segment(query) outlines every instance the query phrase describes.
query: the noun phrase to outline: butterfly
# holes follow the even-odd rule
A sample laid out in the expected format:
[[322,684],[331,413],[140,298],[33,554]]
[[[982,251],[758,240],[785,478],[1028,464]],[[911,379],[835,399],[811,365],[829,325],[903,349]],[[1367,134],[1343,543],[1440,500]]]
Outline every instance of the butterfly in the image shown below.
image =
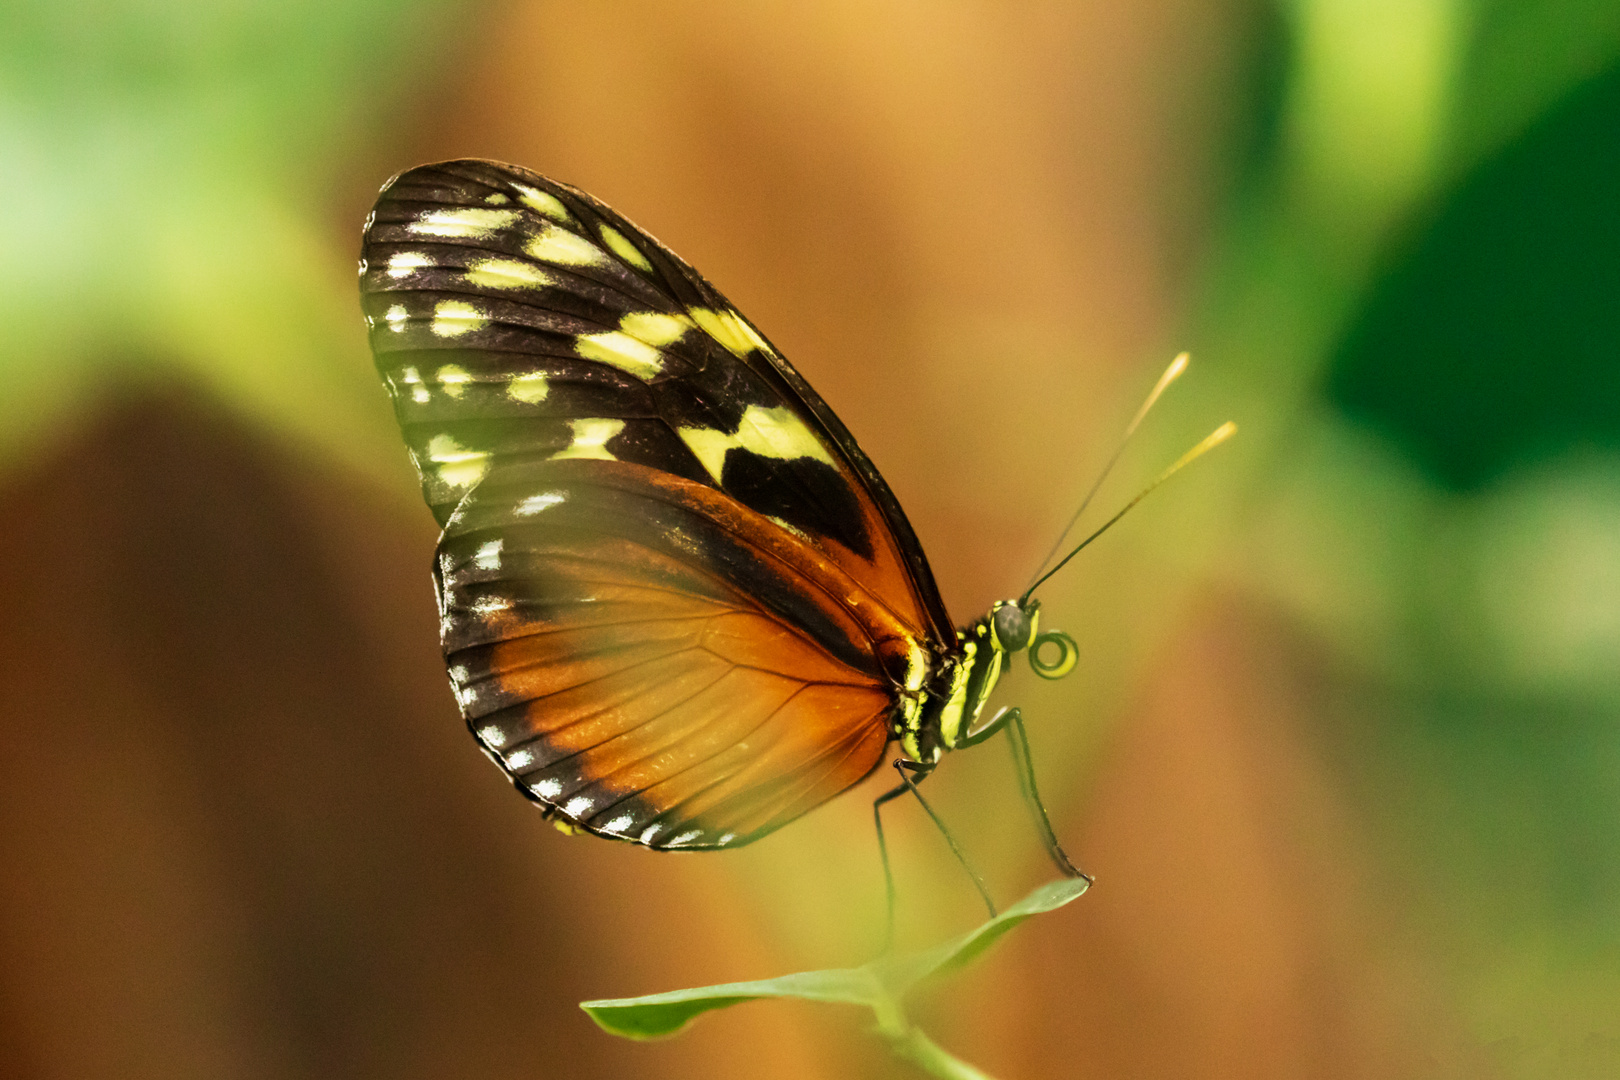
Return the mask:
[[875,802],[880,845],[883,803],[915,787],[950,752],[1007,730],[1049,854],[1064,873],[1077,875],[1041,809],[1018,710],[980,722],[987,700],[1014,654],[1027,650],[1036,672],[1055,679],[1074,668],[1078,650],[1065,633],[1039,633],[1039,602],[1027,590],[959,629],[950,619],[916,534],[883,478],[836,415],[761,332],[695,270],[652,236],[585,192],[504,163],[462,159],[410,169],[386,183],[365,226],[360,271],[362,305],[372,348],[428,503],[442,529],[434,569],[443,650],[456,700],[479,746],[557,826],[670,851],[732,848],[763,837],[870,776],[897,742],[900,783]]

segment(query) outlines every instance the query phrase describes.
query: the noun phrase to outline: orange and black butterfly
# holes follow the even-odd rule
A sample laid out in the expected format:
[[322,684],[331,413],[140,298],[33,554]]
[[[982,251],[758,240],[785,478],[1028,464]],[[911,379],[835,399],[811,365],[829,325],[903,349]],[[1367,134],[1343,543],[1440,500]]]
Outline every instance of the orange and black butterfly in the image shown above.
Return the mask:
[[1029,648],[1038,672],[1057,678],[1075,665],[1073,640],[1037,631],[1039,605],[1027,592],[958,630],[948,615],[917,537],[886,483],[838,418],[770,342],[694,269],[641,229],[586,193],[510,165],[468,159],[414,168],[387,183],[364,230],[360,287],[372,347],[430,506],[443,529],[435,565],[443,648],[457,701],[480,746],[558,826],[662,849],[721,849],[754,841],[868,777],[898,741],[901,783],[877,804],[910,790],[950,751],[1008,730],[1046,847],[1063,872],[1076,874],[1039,807],[1021,721],[1013,709],[980,726],[980,714],[1011,654]]

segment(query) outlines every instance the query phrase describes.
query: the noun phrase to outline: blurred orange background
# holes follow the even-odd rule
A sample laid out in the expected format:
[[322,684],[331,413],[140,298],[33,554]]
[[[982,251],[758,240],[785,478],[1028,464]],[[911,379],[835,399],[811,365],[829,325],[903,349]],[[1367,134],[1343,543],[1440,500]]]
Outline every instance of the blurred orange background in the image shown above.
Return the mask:
[[[907,509],[958,621],[1021,589],[1165,362],[1185,347],[1195,362],[1132,446],[1099,502],[1106,511],[1222,420],[1243,434],[1151,500],[1043,591],[1045,620],[1081,642],[1081,670],[1053,685],[1018,670],[997,699],[1023,705],[1058,834],[1098,885],[920,1003],[916,1018],[950,1049],[999,1077],[1600,1077],[1620,1066],[1620,271],[1620,14],[1584,0],[1279,0],[1275,3],[391,3],[54,7],[27,0],[0,22],[0,226],[0,419],[0,1074],[19,1077],[904,1077],[851,1012],[774,1002],[723,1012],[668,1043],[626,1044],[596,1030],[576,1002],[866,961],[882,937],[882,883],[865,787],[738,853],[679,856],[558,834],[512,792],[466,734],[443,676],[428,571],[435,536],[366,347],[352,277],[361,221],[386,177],[416,163],[465,155],[507,160],[590,190],[688,258],[779,345],[855,433]],[[1007,901],[1049,873],[1001,749],[953,757],[929,784],[938,807]],[[904,941],[923,945],[974,924],[979,901],[920,812],[893,814]]]

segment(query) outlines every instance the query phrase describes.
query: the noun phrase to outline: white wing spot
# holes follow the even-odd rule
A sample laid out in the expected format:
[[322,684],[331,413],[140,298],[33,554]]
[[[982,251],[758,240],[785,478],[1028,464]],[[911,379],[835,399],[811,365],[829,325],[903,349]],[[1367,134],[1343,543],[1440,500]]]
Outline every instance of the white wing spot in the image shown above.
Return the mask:
[[564,812],[571,817],[578,818],[590,809],[593,804],[593,799],[587,796],[577,796],[569,801],[564,807]]
[[510,186],[517,191],[521,202],[542,214],[560,223],[569,223],[570,216],[566,206],[559,200],[548,193],[524,184],[514,183]]
[[437,465],[437,475],[445,484],[456,488],[469,487],[482,478],[489,465],[489,456],[486,452],[470,450],[462,446],[450,435],[441,433],[433,437],[426,446],[427,458]]
[[642,340],[619,331],[579,336],[576,340],[576,349],[582,357],[611,365],[637,378],[648,379],[663,371],[664,355],[656,348]]
[[611,262],[610,255],[587,239],[569,231],[549,225],[526,245],[527,254],[542,262],[565,266],[605,266]]
[[506,735],[498,725],[488,725],[478,730],[478,738],[490,747],[497,749],[501,748],[506,740]]
[[569,446],[553,455],[551,460],[578,458],[608,460],[618,460],[605,448],[605,444],[621,432],[625,425],[625,421],[616,419],[583,418],[569,421],[574,435]]
[[601,235],[610,249],[623,260],[647,273],[652,273],[653,267],[643,254],[624,236],[610,225],[602,224],[600,228]]
[[496,289],[540,288],[556,284],[556,278],[532,264],[509,259],[487,259],[470,264],[465,271],[465,277],[469,284],[481,287]]
[[426,254],[418,252],[398,252],[389,258],[387,265],[387,274],[394,279],[402,278],[417,270],[434,265],[432,261]]
[[439,368],[435,374],[436,381],[441,384],[446,394],[452,398],[458,398],[464,393],[466,385],[472,381],[472,375],[458,365],[446,365]]
[[416,221],[407,226],[407,230],[420,235],[453,238],[473,238],[486,237],[497,230],[509,227],[518,219],[518,211],[507,209],[490,209],[475,206],[427,211]]
[[538,781],[531,785],[531,790],[542,798],[549,799],[554,798],[561,793],[562,786],[559,780],[548,778]]
[[650,844],[653,839],[662,831],[664,825],[655,823],[646,828],[639,836],[639,841],[644,844]]
[[532,751],[525,749],[521,749],[514,752],[505,759],[505,765],[514,770],[520,770],[528,767],[535,760]]
[[660,348],[671,344],[680,339],[693,325],[690,319],[683,315],[654,312],[634,312],[624,316],[620,323],[620,331],[649,345]]
[[622,831],[633,823],[633,816],[626,814],[613,819],[604,826],[602,831],[615,834],[622,834]]
[[518,516],[533,516],[552,506],[557,505],[565,501],[565,496],[556,492],[548,492],[526,498],[516,505],[513,512]]
[[736,838],[736,834],[734,832],[730,832],[723,835],[718,839],[717,843],[722,846],[730,843]]
[[765,351],[769,351],[764,339],[735,311],[716,311],[705,308],[691,308],[689,312],[693,320],[708,334],[729,351],[741,358],[756,348]]
[[497,595],[485,594],[475,598],[469,607],[474,614],[481,616],[486,616],[510,610],[513,605],[509,598]]
[[789,522],[783,518],[773,515],[768,515],[769,520],[788,532],[795,535],[804,540],[814,543],[811,537],[798,527]]
[[503,541],[498,538],[482,544],[477,550],[473,560],[474,566],[480,570],[493,571],[500,569],[503,546]]
[[470,304],[462,301],[448,300],[437,303],[431,328],[434,333],[442,337],[455,337],[481,328],[487,324],[487,320]]
[[493,205],[503,205],[509,202],[509,198],[504,193],[496,192],[487,196],[484,201],[488,204]]
[[701,830],[692,830],[687,832],[680,834],[670,840],[666,846],[673,847],[682,846],[702,836]]
[[808,426],[786,406],[771,408],[750,404],[743,414],[736,433],[730,434],[709,428],[685,427],[677,429],[677,433],[716,482],[720,483],[727,453],[734,448],[743,449],[762,457],[781,460],[812,459],[831,465],[836,465],[830,453]]
[[403,330],[408,317],[408,313],[404,305],[393,305],[387,311],[384,317],[390,329],[398,332]]
[[546,374],[542,372],[533,372],[513,378],[508,385],[506,393],[509,398],[529,404],[535,404],[545,399],[549,392],[549,382]]

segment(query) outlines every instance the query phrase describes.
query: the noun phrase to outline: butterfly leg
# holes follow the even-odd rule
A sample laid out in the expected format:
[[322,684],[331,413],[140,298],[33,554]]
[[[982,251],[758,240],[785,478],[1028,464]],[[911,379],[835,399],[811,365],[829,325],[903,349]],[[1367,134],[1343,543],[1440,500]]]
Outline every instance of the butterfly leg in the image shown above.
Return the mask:
[[908,785],[902,784],[875,798],[873,805],[875,826],[885,880],[887,918],[883,952],[887,953],[892,947],[894,939],[896,892],[881,816],[882,809],[885,804],[904,794],[909,790]]
[[1030,747],[1019,708],[1011,707],[995,718],[991,725],[1004,724],[1018,775],[1021,790],[1049,855],[1059,871],[1069,877],[1084,879],[1089,885],[1093,880],[1090,876],[1074,866],[1060,845],[1049,820],[1049,816],[1037,788]]
[[[973,881],[992,919],[999,913],[983,879],[967,859],[956,840],[943,821],[919,791],[918,783],[932,771],[932,767],[920,765],[902,758],[893,763],[906,789],[913,794],[941,833],[957,860]],[[913,773],[918,775],[913,779]]]
[[918,784],[932,771],[930,767],[899,758],[893,763],[902,781],[900,785],[884,793],[874,800],[874,818],[885,879],[887,907],[887,926],[884,951],[888,951],[894,940],[896,892],[882,822],[881,812],[884,805],[909,791],[914,795],[946,840],[953,854],[973,881],[993,919],[997,914],[997,909],[983,879],[966,858],[957,842],[942,820],[918,790]]

